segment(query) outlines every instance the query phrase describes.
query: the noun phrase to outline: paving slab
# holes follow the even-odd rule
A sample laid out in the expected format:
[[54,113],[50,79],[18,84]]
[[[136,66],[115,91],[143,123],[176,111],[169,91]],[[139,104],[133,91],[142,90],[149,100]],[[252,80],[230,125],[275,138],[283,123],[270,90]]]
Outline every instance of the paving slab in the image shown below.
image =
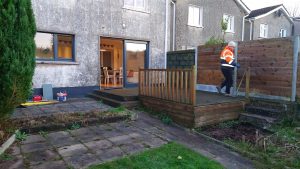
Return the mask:
[[112,147],[113,145],[110,141],[106,140],[101,140],[97,141],[94,141],[86,143],[83,144],[90,149],[90,150],[94,152],[104,150],[102,149],[107,149]]
[[104,149],[96,152],[96,156],[102,160],[105,161],[109,161],[119,158],[123,157],[125,154],[122,150],[121,148],[117,147],[113,147],[109,149]]
[[44,142],[46,141],[46,139],[40,135],[29,135],[26,139],[26,140],[21,142],[21,144],[27,144],[31,143]]
[[29,144],[21,145],[21,152],[24,153],[29,153],[39,151],[50,149],[52,149],[52,148],[48,143],[44,142],[40,143],[33,143]]
[[76,145],[67,146],[59,148],[58,151],[59,154],[64,157],[77,155],[84,154],[88,152],[88,149],[82,144],[74,144]]
[[72,167],[76,169],[79,169],[88,167],[88,166],[97,164],[101,163],[101,160],[97,158],[96,157],[94,154],[86,153],[88,154],[79,154],[72,156],[64,158],[65,162],[66,160],[67,165]]
[[61,161],[52,161],[46,162],[42,164],[32,167],[30,168],[35,169],[64,169],[68,168],[64,161],[60,160]]
[[13,159],[5,161],[1,161],[0,159],[0,168],[3,169],[25,169],[23,158],[21,155],[17,155],[19,156],[13,156]]
[[25,159],[29,162],[30,166],[37,165],[41,164],[48,161],[52,161],[59,160],[60,158],[60,157],[55,151],[51,150],[46,150],[42,151],[38,151],[30,153],[25,154]]
[[19,149],[15,144],[13,147],[14,151],[9,151],[10,154],[15,154],[13,162],[0,162],[0,167],[5,166],[5,169],[12,168],[24,168],[24,161],[33,168],[51,168],[57,169],[70,167],[77,168],[85,168],[91,165],[105,162],[128,155],[130,155],[166,144],[170,141],[175,141],[185,145],[198,152],[221,163],[224,167],[232,169],[253,169],[252,163],[238,154],[222,146],[209,141],[202,137],[183,128],[173,125],[165,125],[159,120],[151,117],[144,113],[139,113],[139,120],[132,122],[124,122],[102,125],[91,126],[68,132],[66,131],[54,132],[47,134],[46,141],[38,135],[30,135],[26,141],[22,142]]
[[88,142],[96,140],[100,140],[104,138],[104,137],[95,133],[92,129],[88,128],[82,128],[78,129],[70,131],[71,134],[75,137],[82,142]]

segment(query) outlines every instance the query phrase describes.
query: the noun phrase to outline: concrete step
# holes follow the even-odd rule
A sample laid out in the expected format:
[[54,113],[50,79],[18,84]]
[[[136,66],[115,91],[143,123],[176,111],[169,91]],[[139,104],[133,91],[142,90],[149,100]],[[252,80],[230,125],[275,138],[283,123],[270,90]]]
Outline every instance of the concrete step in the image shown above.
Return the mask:
[[133,94],[131,95],[127,93],[123,95],[111,93],[109,90],[94,90],[94,92],[93,93],[100,96],[112,99],[119,101],[136,101],[138,100],[138,96]]
[[123,106],[127,108],[133,108],[138,106],[139,105],[139,101],[120,101],[113,99],[105,97],[92,93],[91,93],[87,95],[88,97],[98,100],[100,100],[105,104],[109,105],[113,107],[118,107]]
[[241,113],[239,119],[242,122],[246,122],[251,124],[257,127],[259,127],[263,129],[267,129],[271,127],[271,126],[277,122],[277,119],[275,118],[265,116],[254,114],[245,113]]
[[275,118],[280,118],[280,116],[283,116],[281,115],[285,113],[280,110],[273,108],[259,106],[247,105],[245,107],[245,111],[249,113],[258,115],[270,117]]

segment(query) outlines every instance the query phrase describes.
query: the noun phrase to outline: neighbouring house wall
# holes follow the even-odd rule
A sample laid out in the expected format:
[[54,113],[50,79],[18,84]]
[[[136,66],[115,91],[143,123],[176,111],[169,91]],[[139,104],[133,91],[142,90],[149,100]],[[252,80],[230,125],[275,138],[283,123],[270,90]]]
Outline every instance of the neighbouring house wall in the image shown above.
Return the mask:
[[300,35],[300,19],[296,19],[298,20],[294,20],[294,35]]
[[[238,51],[238,61],[242,67],[238,69],[237,86],[241,81],[245,70],[249,67],[251,68],[250,87],[250,92],[254,95],[263,95],[278,96],[288,98],[291,96],[292,89],[293,55],[293,40],[290,38],[279,38],[275,39],[268,39],[239,42]],[[197,82],[198,84],[213,85],[220,85],[223,80],[223,76],[220,67],[219,56],[224,46],[218,45],[214,45],[210,46],[198,46],[198,63]],[[244,91],[245,85],[245,79],[244,79],[239,91]],[[300,80],[300,76],[298,73],[298,77]],[[300,92],[299,88],[298,93]]]
[[245,42],[246,40],[250,40],[250,30],[251,32],[250,28],[250,24],[251,26],[250,22],[246,21],[245,22],[244,38]]
[[150,67],[163,67],[164,63],[164,48],[165,26],[165,0],[149,0],[149,10],[146,12],[140,12],[123,8],[123,0],[46,0],[32,0],[32,3],[38,31],[73,34],[75,35],[75,62],[71,64],[57,64],[41,64],[39,61],[36,66],[35,73],[33,78],[34,88],[41,88],[42,84],[51,84],[55,87],[72,87],[95,86],[99,86],[99,72],[100,74],[99,52],[100,48],[99,41],[100,36],[118,37],[135,40],[144,40],[150,42]]
[[[242,20],[244,13],[240,7],[236,3],[234,0],[180,0],[176,2],[177,7],[176,8],[176,49],[179,50],[185,47],[195,47],[204,43],[209,40],[211,36],[218,37],[222,37],[221,26],[221,22],[223,18],[223,14],[229,14],[234,16],[234,24],[235,28],[234,33],[227,33],[225,39],[226,41],[233,40],[241,40],[242,34]],[[188,26],[188,11],[189,5],[193,5],[203,7],[203,28]]]
[[279,38],[280,29],[284,29],[287,30],[287,37],[292,36],[292,25],[291,23],[283,13],[280,17],[279,17],[274,14],[276,13],[274,13],[265,17],[255,20],[253,26],[253,40],[260,39],[260,24],[267,24],[268,26],[268,38]]

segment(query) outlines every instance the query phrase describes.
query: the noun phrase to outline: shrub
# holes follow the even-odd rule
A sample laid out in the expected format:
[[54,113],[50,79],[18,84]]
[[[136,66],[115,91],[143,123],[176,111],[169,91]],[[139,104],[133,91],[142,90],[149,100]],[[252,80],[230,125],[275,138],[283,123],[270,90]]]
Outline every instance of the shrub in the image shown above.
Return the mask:
[[2,0],[0,3],[0,51],[0,99],[0,120],[6,118],[12,112],[14,108],[27,99],[30,93],[32,85],[32,78],[35,66],[35,45],[34,38],[36,30],[34,17],[31,5],[31,1],[27,0]]
[[204,44],[207,45],[213,45],[224,44],[225,42],[225,40],[221,38],[216,38],[214,36],[210,37],[210,39]]

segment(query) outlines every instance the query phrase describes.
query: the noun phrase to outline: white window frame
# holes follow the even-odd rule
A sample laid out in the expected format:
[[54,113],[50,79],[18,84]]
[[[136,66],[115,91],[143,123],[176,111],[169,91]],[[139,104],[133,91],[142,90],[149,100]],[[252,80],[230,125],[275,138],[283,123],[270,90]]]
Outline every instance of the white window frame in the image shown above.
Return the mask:
[[124,0],[123,3],[124,8],[134,10],[146,12],[147,10],[147,8],[149,0],[143,0],[144,2],[144,6],[142,7],[137,6],[137,0],[133,0],[133,4],[134,2],[133,6],[129,5],[126,5],[125,1],[127,0]]
[[287,30],[285,29],[280,29],[280,31],[279,36],[283,38],[286,37],[287,37]]
[[[193,5],[189,5],[188,8],[188,26],[198,27],[203,28],[203,7]],[[197,10],[199,11],[196,11]]]
[[266,24],[260,24],[260,36],[258,37],[263,38],[268,38],[268,25]]
[[[227,30],[224,32],[230,33],[234,33],[235,26],[234,22],[235,22],[234,16],[227,14],[223,14],[223,22],[228,22],[227,23]],[[226,21],[226,18],[228,18],[228,20]]]

